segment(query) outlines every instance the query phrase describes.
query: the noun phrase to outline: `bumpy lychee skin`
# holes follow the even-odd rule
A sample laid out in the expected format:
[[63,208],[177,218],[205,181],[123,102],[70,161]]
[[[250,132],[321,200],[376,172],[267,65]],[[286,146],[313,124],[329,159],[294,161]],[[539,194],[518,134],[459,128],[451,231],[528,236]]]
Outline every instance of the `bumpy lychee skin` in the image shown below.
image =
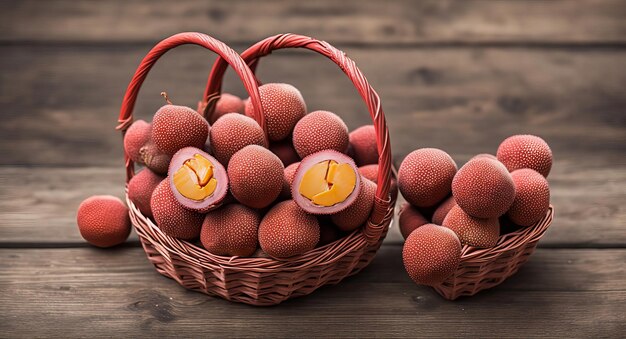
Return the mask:
[[545,216],[549,208],[550,198],[550,192],[549,185],[544,176],[534,170],[525,168],[513,171],[511,174],[515,187],[516,193],[514,201],[507,213],[508,218],[518,225],[527,227],[533,225]]
[[349,207],[335,214],[331,215],[331,220],[341,231],[350,232],[356,229],[365,223],[368,219],[371,213],[374,204],[377,185],[373,182],[368,180],[361,180],[361,189],[357,198]]
[[452,183],[452,191],[455,201],[465,212],[474,217],[479,218],[496,218],[504,214],[512,204],[515,197],[515,187],[511,176],[504,165],[497,161],[487,158],[478,158],[469,161],[457,173]]
[[284,141],[270,143],[269,148],[270,151],[278,156],[282,161],[284,166],[287,166],[293,163],[300,161],[300,158],[294,148],[290,140],[282,140]]
[[188,107],[168,104],[161,107],[155,114],[153,118],[151,138],[159,150],[171,156],[179,150],[185,147],[190,147],[203,148],[209,132],[209,124],[203,117],[194,110]]
[[266,253],[275,258],[286,258],[302,254],[314,248],[318,242],[320,237],[320,228],[317,219],[312,215],[308,214],[303,210],[292,200],[288,200],[279,203],[272,208],[264,217],[259,227],[259,242],[261,247]]
[[358,166],[362,166],[370,164],[377,164],[379,156],[377,146],[377,139],[375,129],[373,125],[365,125],[367,126],[362,126],[350,132],[349,137],[350,144],[354,155],[353,157]]
[[324,150],[333,150],[344,153],[346,152],[349,144],[349,135],[347,126],[340,117],[333,113],[326,111],[315,111],[303,117],[295,126],[293,132],[293,144],[299,156],[303,158],[311,154]]
[[296,162],[291,164],[286,167],[285,166],[284,173],[285,179],[290,188],[292,184],[295,177],[296,172],[300,164],[300,162]]
[[152,125],[143,120],[137,120],[129,127],[124,136],[123,142],[125,151],[129,155],[130,159],[137,163],[143,163],[143,160],[141,156],[140,151],[141,147],[147,144],[151,137]]
[[404,239],[406,239],[413,231],[419,227],[429,223],[429,221],[414,207],[405,201],[401,206],[398,213],[398,219],[399,229]]
[[[307,112],[306,105],[302,96],[298,89],[291,85],[282,83],[268,83],[259,87],[259,91],[265,117],[268,136],[271,141],[279,141],[288,137],[296,124]],[[252,117],[253,107],[249,99],[245,106],[245,114]]]
[[243,114],[245,111],[245,105],[242,99],[235,95],[227,93],[223,93],[220,97],[217,102],[213,113],[208,120],[211,125],[213,124],[222,116],[229,113],[238,113]]
[[151,200],[151,207],[154,219],[159,229],[169,236],[185,240],[191,240],[199,237],[204,217],[204,215],[188,209],[182,206],[177,200],[171,189],[168,178],[166,178],[157,186],[152,195]]
[[503,163],[510,172],[523,168],[529,168],[535,170],[547,178],[552,166],[552,151],[546,142],[539,137],[532,135],[516,135],[508,138],[503,141],[498,148],[497,153],[498,160]]
[[[371,164],[359,167],[359,171],[363,177],[378,184],[377,179],[378,181],[378,164]],[[396,201],[398,194],[398,186],[396,178],[393,175],[391,178],[389,192],[392,199]]]
[[161,176],[147,168],[132,177],[128,184],[128,197],[145,217],[152,217],[152,213],[150,205],[150,202],[153,191],[164,178],[165,177]]
[[156,145],[151,141],[150,141],[140,149],[140,154],[143,164],[154,172],[161,175],[166,175],[168,170],[169,164],[171,160],[172,156],[158,149]]
[[201,235],[201,244],[210,252],[217,255],[246,257],[250,256],[256,251],[258,243],[258,229],[261,219],[259,212],[239,204],[230,204],[208,213],[205,218],[202,226]]
[[289,165],[284,169],[284,176],[285,180],[284,182],[282,191],[280,196],[285,199],[291,199],[291,188],[296,172],[296,171],[300,164],[300,162],[296,162]]
[[168,170],[168,178],[173,193],[180,204],[189,209],[203,213],[220,206],[227,194],[228,190],[228,179],[225,168],[216,159],[200,149],[193,147],[185,147],[174,154]]
[[248,207],[257,208],[263,208],[269,206],[278,197],[282,190],[284,183],[284,168],[282,163],[279,158],[267,149],[257,145],[248,145],[233,155],[228,165],[227,171],[232,195],[240,202]]
[[428,224],[418,228],[409,235],[405,242],[402,255],[405,268],[410,278],[417,284],[435,286],[443,282],[455,272],[460,262],[461,254],[461,244],[457,236],[450,229],[432,224]]
[[234,154],[246,146],[251,145],[258,145],[266,148],[268,145],[264,132],[254,119],[237,113],[230,113],[223,116],[213,124],[210,133],[210,144],[214,155],[222,164],[227,165]]
[[95,246],[105,248],[114,246],[122,243],[128,238],[131,227],[131,223],[127,208],[119,198],[107,195],[89,197],[80,204],[77,214],[77,224],[82,237],[89,243]]
[[292,180],[291,193],[293,199],[302,209],[311,214],[322,215],[334,214],[351,206],[358,198],[361,187],[361,176],[353,160],[343,153],[331,150],[326,150],[309,155],[301,161]]
[[442,225],[444,220],[448,213],[456,203],[453,198],[454,197],[450,196],[439,205],[435,211],[432,216],[432,223],[439,225]]
[[444,220],[443,225],[444,226],[449,228],[456,233],[462,244],[482,248],[490,248],[496,245],[499,237],[500,227],[498,218],[482,219],[476,218],[471,216],[466,213],[457,205],[451,209]]
[[453,159],[445,152],[441,150],[433,148],[422,148],[414,151],[407,155],[401,164],[398,173],[398,186],[400,191],[406,200],[413,205],[419,207],[430,207],[435,205],[445,198],[450,192],[452,181],[457,171],[457,166]]

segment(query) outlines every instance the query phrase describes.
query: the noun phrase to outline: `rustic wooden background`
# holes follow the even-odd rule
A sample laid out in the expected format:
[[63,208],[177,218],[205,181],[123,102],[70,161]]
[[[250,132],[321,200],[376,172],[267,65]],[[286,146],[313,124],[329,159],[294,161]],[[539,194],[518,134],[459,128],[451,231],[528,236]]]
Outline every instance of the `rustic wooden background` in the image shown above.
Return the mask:
[[[0,1],[0,316],[0,337],[33,336],[252,336],[409,336],[533,337],[538,336],[623,337],[626,333],[626,84],[626,4],[623,0],[389,1],[326,0],[306,2],[237,0],[233,1],[14,1]],[[215,36],[240,51],[263,37],[290,31],[325,39],[350,54],[382,97],[397,164],[408,152],[421,147],[438,147],[450,152],[460,165],[474,153],[494,152],[502,138],[519,132],[541,135],[552,147],[556,161],[550,179],[556,218],[531,260],[519,273],[497,288],[454,302],[445,301],[428,288],[414,286],[401,268],[401,238],[394,227],[372,266],[345,282],[271,308],[253,308],[190,292],[156,273],[143,254],[135,235],[121,248],[106,251],[86,246],[75,226],[75,210],[80,201],[93,193],[123,196],[122,137],[113,129],[126,85],[141,58],[155,42],[178,31],[201,31]],[[334,65],[311,52],[281,51],[263,60],[258,74],[263,81],[289,82],[301,89],[310,109],[329,109],[341,115],[351,128],[368,123],[368,115],[354,88]],[[148,119],[163,102],[158,93],[166,89],[175,102],[195,107],[215,55],[188,45],[164,56],[147,80],[137,104],[137,116]],[[244,96],[243,89],[232,74],[228,74],[224,90]]]

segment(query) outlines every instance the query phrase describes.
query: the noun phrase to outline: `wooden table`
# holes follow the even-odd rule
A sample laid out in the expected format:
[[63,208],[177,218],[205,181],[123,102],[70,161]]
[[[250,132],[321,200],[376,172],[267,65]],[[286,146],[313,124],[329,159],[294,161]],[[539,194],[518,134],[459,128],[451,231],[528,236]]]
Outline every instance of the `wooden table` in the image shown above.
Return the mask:
[[[626,63],[626,5],[620,0],[558,1],[390,1],[324,0],[299,4],[278,0],[260,4],[251,0],[212,3],[185,1],[0,1],[0,220],[0,337],[158,336],[381,337],[467,336],[472,337],[624,337],[626,333]],[[184,29],[212,34],[240,51],[264,36],[288,31],[317,36],[346,51],[356,61],[381,96],[387,116],[396,164],[414,148],[437,147],[448,151],[460,165],[474,153],[494,152],[501,139],[515,133],[534,133],[546,139],[554,150],[555,164],[549,179],[557,217],[530,261],[517,274],[497,288],[453,302],[444,300],[428,288],[415,286],[405,274],[401,260],[402,241],[395,226],[371,266],[346,281],[276,307],[258,308],[236,304],[188,291],[156,273],[144,255],[134,234],[126,245],[112,250],[99,250],[82,242],[75,223],[75,210],[82,199],[95,193],[123,196],[122,137],[114,129],[123,92],[139,60],[157,40]],[[259,73],[261,80],[290,82],[302,90],[310,109],[329,109],[343,116],[351,129],[370,121],[357,93],[334,65],[311,53],[285,50],[263,60]],[[150,75],[137,103],[137,116],[148,119],[162,103],[159,93],[166,89],[174,102],[195,107],[214,56],[198,47],[184,47],[166,55]],[[243,95],[241,85],[228,73],[224,90]]]

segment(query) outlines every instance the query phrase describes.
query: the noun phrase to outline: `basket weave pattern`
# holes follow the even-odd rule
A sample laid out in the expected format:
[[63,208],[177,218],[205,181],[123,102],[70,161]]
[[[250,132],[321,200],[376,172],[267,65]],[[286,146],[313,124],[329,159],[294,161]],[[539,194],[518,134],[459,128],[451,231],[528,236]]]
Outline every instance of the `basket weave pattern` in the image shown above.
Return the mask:
[[[378,183],[373,211],[365,225],[339,240],[289,259],[227,257],[214,255],[204,249],[189,242],[176,239],[164,234],[150,219],[145,217],[127,197],[131,220],[148,258],[154,265],[159,273],[173,279],[186,288],[233,301],[262,306],[277,304],[289,298],[306,295],[326,284],[336,284],[346,277],[355,274],[369,264],[380,247],[393,217],[393,207],[396,203],[389,196],[391,177],[391,158],[389,136],[382,107],[378,96],[352,60],[328,43],[308,37],[290,34],[279,35],[265,39],[251,47],[241,56],[220,41],[200,33],[180,33],[162,41],[154,47],[142,61],[128,87],[120,114],[118,128],[125,132],[132,122],[132,112],[139,89],[148,72],[161,55],[173,48],[185,44],[195,44],[216,52],[219,56],[212,70],[199,110],[204,114],[211,114],[215,103],[219,98],[224,71],[229,64],[242,80],[256,113],[252,116],[266,132],[258,88],[259,82],[253,72],[260,57],[270,54],[272,50],[284,48],[304,48],[317,52],[333,61],[350,78],[366,104],[373,121],[377,136],[379,159]],[[134,174],[133,162],[125,155],[127,182]]]
[[471,296],[483,290],[491,288],[499,284],[517,272],[522,265],[527,261],[536,248],[538,242],[553,220],[554,209],[551,205],[546,215],[537,223],[533,226],[524,228],[518,231],[504,235],[499,240],[494,248],[482,249],[465,245],[462,249],[461,262],[454,274],[441,284],[433,288],[446,299],[453,300],[461,296]]

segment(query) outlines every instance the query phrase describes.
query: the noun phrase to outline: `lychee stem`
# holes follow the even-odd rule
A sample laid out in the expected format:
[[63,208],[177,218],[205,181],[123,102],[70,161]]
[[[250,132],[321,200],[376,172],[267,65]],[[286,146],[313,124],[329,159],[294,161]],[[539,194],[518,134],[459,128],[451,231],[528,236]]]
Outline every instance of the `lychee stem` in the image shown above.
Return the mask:
[[173,105],[172,104],[172,103],[169,99],[167,92],[161,92],[160,95],[163,96],[167,104]]

